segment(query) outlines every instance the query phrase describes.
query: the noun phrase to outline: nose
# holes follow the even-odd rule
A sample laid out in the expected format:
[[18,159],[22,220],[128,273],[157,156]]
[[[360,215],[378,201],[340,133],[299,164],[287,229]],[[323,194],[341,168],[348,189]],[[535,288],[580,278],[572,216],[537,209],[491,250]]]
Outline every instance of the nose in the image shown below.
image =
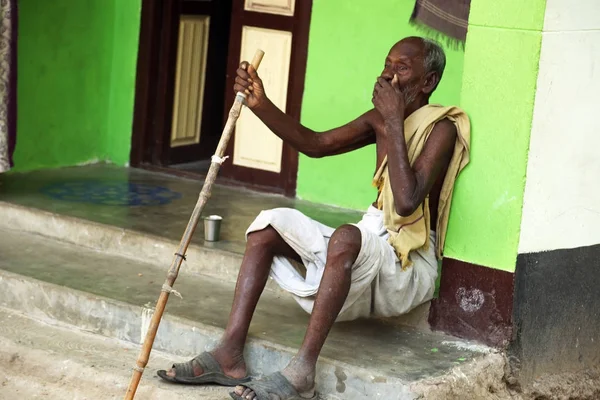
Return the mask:
[[391,81],[393,78],[393,74],[389,68],[385,68],[382,73],[381,76],[383,78],[388,81]]

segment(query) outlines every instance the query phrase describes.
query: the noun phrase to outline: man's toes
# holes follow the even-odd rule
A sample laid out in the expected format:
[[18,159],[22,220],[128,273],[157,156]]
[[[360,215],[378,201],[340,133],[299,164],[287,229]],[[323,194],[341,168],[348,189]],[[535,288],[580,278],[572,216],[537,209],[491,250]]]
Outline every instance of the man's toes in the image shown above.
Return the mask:
[[167,376],[171,377],[175,377],[176,375],[175,369],[173,368],[172,368],[168,371],[167,372]]
[[239,396],[242,396],[244,392],[247,389],[243,386],[239,385],[235,387],[234,392],[236,394]]
[[243,386],[237,386],[234,390],[235,393],[242,398],[248,400],[253,400],[256,398],[256,394],[254,393],[252,389],[247,388]]

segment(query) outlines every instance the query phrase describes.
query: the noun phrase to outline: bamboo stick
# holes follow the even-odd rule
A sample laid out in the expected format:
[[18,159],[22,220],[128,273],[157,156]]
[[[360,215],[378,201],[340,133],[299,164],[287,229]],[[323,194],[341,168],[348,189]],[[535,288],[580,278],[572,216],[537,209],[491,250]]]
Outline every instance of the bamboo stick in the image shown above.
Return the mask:
[[[139,356],[136,362],[128,389],[124,398],[126,400],[133,400],[144,370],[148,362],[150,354],[165,307],[181,266],[204,207],[209,198],[228,143],[231,137],[245,98],[243,94],[238,93],[230,110],[228,118],[200,194],[187,226],[185,230],[174,258],[169,268],[166,280],[162,287],[160,295],[143,343]],[[252,61],[253,68],[258,69],[264,55],[263,50],[257,50]]]

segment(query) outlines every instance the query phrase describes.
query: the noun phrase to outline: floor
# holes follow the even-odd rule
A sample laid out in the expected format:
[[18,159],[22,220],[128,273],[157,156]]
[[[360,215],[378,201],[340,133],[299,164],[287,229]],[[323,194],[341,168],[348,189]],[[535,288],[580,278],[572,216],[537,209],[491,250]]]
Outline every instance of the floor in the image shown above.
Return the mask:
[[[45,237],[0,229],[0,271],[6,271],[55,285],[63,290],[72,290],[139,306],[154,303],[165,275],[164,266],[128,259],[98,251],[54,241]],[[392,321],[372,320],[335,323],[321,356],[369,370],[373,373],[412,381],[442,374],[450,368],[480,355],[479,348],[471,349],[460,340],[438,333],[423,332],[409,327],[398,328]],[[167,314],[225,329],[232,301],[235,283],[203,275],[186,275],[184,279],[178,279],[176,286],[184,299],[170,298],[167,308]],[[309,317],[291,297],[278,291],[264,291],[253,318],[249,334],[252,338],[266,339],[270,342],[296,349],[301,345]],[[44,314],[62,314],[63,301],[54,298],[51,292],[43,288],[38,288],[53,305],[51,310],[44,310]],[[86,326],[83,322],[72,320],[75,325]],[[4,297],[0,294],[0,306]],[[356,351],[362,354],[357,358]]]
[[[104,164],[0,175],[0,201],[4,201],[119,227],[179,240],[188,222],[202,188],[202,182],[165,174]],[[261,210],[279,207],[288,207],[298,209],[310,217],[332,227],[360,220],[360,212],[310,202],[220,185],[216,185],[202,215],[219,215],[223,217],[219,241],[209,245],[221,249],[243,254],[245,246],[245,230]],[[204,228],[201,220],[192,242],[204,245]]]
[[[79,167],[0,175],[0,200],[91,221],[133,230],[178,241],[187,223],[202,186],[202,182],[164,174],[108,165],[91,165]],[[157,287],[164,278],[164,268],[87,248],[79,248],[44,237],[17,231],[0,232],[1,273],[22,276],[19,281],[32,278],[41,285],[51,285],[72,301],[71,292],[96,296],[138,306],[156,301]],[[401,328],[388,321],[369,320],[335,324],[321,356],[361,371],[368,370],[376,385],[381,376],[409,381],[442,375],[481,356],[484,351],[448,336],[409,328]],[[292,207],[332,227],[360,220],[361,212],[225,186],[216,185],[203,215],[219,214],[224,218],[220,240],[211,246],[238,253],[244,252],[244,230],[261,210],[277,207]],[[200,321],[210,327],[224,328],[231,302],[234,283],[205,276],[190,276],[178,281],[177,288],[186,299],[169,301],[168,314],[191,321]],[[265,291],[251,325],[250,336],[256,339],[268,339],[271,347],[297,348],[302,341],[308,317],[291,299],[276,292]],[[201,224],[192,241],[205,246]],[[47,298],[54,313],[60,311],[59,300]],[[50,290],[36,290],[26,299],[33,298],[34,293],[48,297]],[[16,297],[6,290],[5,302]],[[348,388],[358,389],[348,380]]]
[[[0,379],[0,399],[74,399],[122,399],[126,392],[130,380],[132,363],[139,350],[132,344],[43,323],[28,318],[20,314],[0,307],[0,363],[3,367]],[[135,398],[150,400],[172,399],[189,400],[218,400],[229,399],[228,392],[232,389],[215,386],[194,387],[168,384],[161,380],[155,374],[145,373],[138,387]],[[150,356],[151,363],[159,365],[169,365],[175,357],[155,351]],[[184,357],[177,357],[175,361],[185,361]]]
[[195,173],[200,174],[205,174],[208,172],[211,163],[210,160],[203,160],[194,162],[178,164],[171,165],[170,168],[183,171]]

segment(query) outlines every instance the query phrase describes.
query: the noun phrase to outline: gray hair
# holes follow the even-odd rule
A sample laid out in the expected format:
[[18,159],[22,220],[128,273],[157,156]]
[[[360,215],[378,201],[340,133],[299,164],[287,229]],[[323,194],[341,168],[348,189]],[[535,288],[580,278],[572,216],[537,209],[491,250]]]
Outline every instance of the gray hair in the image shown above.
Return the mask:
[[432,39],[426,38],[421,38],[423,42],[424,50],[424,65],[425,73],[435,72],[438,76],[440,82],[445,68],[446,62],[446,58],[445,53],[441,45],[436,41]]

